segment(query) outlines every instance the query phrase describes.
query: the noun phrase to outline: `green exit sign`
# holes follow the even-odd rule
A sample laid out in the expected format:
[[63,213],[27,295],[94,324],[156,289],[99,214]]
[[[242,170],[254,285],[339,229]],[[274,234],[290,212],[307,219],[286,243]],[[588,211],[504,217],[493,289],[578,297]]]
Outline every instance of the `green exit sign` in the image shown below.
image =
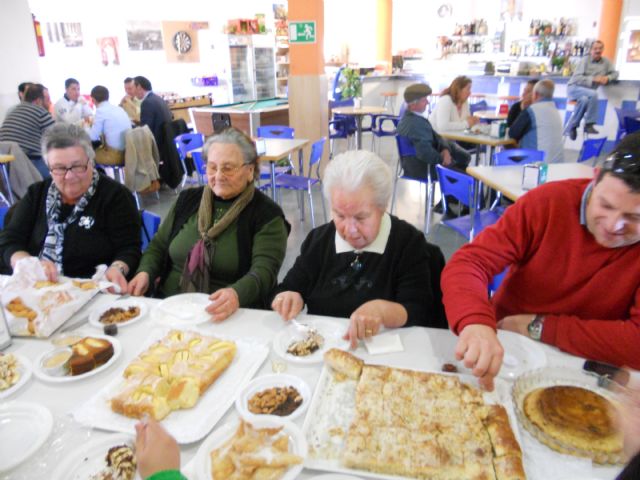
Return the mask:
[[316,43],[316,21],[303,21],[301,22],[289,22],[289,43]]

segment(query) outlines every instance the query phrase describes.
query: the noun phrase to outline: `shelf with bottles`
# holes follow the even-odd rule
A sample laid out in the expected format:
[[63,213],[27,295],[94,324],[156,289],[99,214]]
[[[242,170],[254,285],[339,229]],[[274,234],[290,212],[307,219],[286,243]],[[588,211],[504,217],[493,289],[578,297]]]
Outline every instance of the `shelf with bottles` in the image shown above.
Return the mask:
[[491,51],[491,48],[487,48],[487,43],[486,39],[482,39],[474,36],[475,37],[463,37],[453,38],[441,37],[437,46],[437,48],[441,51],[442,55],[461,54],[476,54],[487,53]]
[[452,36],[456,37],[465,36],[484,36],[488,35],[488,28],[487,21],[483,19],[473,19],[470,23],[466,24],[460,24],[456,23]]
[[552,58],[561,57],[581,57],[589,54],[593,40],[589,39],[581,40],[569,40],[562,42],[549,37],[542,38],[512,41],[508,52],[510,57],[548,57]]
[[576,21],[572,19],[561,18],[558,20],[554,19],[554,21],[536,19],[532,19],[529,28],[529,37],[541,37],[564,38],[576,36],[577,32]]

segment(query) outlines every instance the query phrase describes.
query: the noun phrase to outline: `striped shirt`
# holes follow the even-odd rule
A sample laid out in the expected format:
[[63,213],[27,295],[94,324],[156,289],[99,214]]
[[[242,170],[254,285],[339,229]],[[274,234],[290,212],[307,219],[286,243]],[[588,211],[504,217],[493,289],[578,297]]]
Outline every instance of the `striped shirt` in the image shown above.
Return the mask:
[[37,105],[30,103],[23,102],[15,106],[8,112],[0,129],[0,141],[12,141],[18,143],[25,154],[31,157],[41,157],[41,141],[42,133],[49,127],[54,124],[54,120],[48,111]]

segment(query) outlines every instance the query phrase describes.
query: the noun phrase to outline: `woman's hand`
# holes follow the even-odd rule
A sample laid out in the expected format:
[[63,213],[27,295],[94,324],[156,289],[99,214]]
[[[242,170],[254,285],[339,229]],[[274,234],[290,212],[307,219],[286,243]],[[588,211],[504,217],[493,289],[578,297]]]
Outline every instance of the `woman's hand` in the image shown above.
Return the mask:
[[232,288],[224,288],[218,290],[209,296],[209,300],[211,300],[211,304],[207,306],[205,310],[212,316],[214,322],[219,322],[224,320],[237,311],[239,307],[239,300],[237,292]]
[[48,281],[54,282],[58,282],[58,271],[56,265],[52,262],[48,260],[42,259],[41,258],[40,263],[42,265],[43,269]]
[[141,296],[145,294],[149,288],[150,280],[149,274],[145,272],[140,272],[134,276],[134,278],[130,281],[126,290],[130,295],[137,296]]
[[139,473],[144,480],[155,473],[166,470],[180,470],[180,451],[176,441],[171,435],[167,433],[159,423],[151,419],[146,424],[140,422],[135,425],[136,433],[136,439],[135,444],[137,464]]
[[113,288],[108,289],[109,293],[118,293],[123,294],[128,291],[128,287],[126,279],[121,270],[113,266],[110,266],[105,273],[105,276],[107,280],[119,286],[119,292],[115,292]]
[[358,341],[376,335],[384,324],[384,309],[379,300],[373,300],[363,304],[353,312],[350,318],[350,324],[347,332],[343,338],[349,340],[353,350],[358,346]]
[[286,291],[278,294],[274,299],[271,306],[274,311],[278,312],[285,321],[289,321],[297,316],[302,310],[304,306],[304,302],[301,296],[298,292],[290,291]]
[[480,119],[478,117],[474,116],[470,116],[467,118],[467,122],[470,128],[479,123],[480,121]]

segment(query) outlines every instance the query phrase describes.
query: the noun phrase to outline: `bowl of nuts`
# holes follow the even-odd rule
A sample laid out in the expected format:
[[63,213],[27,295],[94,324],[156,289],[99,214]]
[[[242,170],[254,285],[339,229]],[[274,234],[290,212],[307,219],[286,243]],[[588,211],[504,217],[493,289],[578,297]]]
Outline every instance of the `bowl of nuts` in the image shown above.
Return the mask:
[[311,399],[311,392],[309,386],[300,378],[292,375],[282,374],[275,374],[257,377],[242,390],[236,399],[235,404],[239,414],[243,419],[250,421],[259,418],[284,419],[293,420],[306,411]]

